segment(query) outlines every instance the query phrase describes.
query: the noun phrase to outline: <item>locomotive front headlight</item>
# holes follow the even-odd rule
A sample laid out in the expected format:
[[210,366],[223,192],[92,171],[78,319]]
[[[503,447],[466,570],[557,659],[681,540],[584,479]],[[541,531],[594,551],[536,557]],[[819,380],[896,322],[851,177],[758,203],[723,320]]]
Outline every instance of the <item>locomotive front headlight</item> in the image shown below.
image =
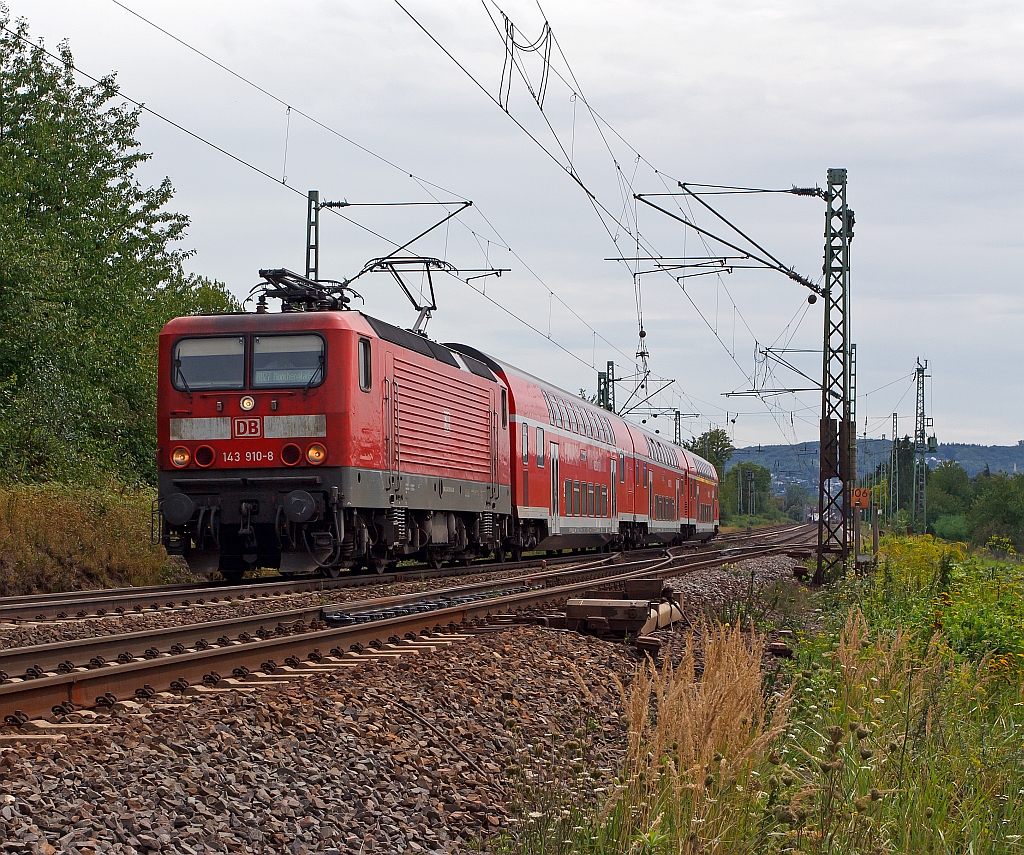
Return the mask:
[[306,449],[306,458],[309,463],[313,465],[319,465],[325,461],[327,454],[326,448],[321,443],[313,443]]
[[181,468],[187,466],[191,459],[191,455],[188,449],[183,447],[176,447],[171,453],[171,463],[176,467]]
[[255,399],[249,395],[245,395],[240,400],[240,406],[243,411],[249,411],[253,409],[255,405]]

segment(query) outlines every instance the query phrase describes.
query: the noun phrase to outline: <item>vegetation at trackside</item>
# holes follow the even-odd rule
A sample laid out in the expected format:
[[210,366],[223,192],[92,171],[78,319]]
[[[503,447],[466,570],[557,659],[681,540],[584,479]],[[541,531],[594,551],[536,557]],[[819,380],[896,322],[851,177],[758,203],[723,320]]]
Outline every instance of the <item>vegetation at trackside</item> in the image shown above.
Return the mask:
[[189,221],[186,216],[166,210],[174,192],[168,179],[147,188],[136,179],[137,168],[149,158],[136,141],[140,112],[121,103],[113,75],[91,85],[77,84],[68,45],[58,47],[63,64],[54,63],[30,38],[26,22],[11,23],[7,9],[0,9],[0,68],[0,306],[0,470],[5,481],[107,484],[111,479],[124,484],[153,483],[155,476],[155,405],[157,332],[168,319],[181,314],[233,308],[235,302],[221,284],[184,273],[182,263],[190,253],[179,246]]
[[59,591],[80,588],[93,588],[154,584],[169,581],[172,570],[162,552],[153,549],[150,543],[149,518],[154,492],[113,487],[71,488],[55,484],[0,487],[0,596]]
[[926,489],[927,511],[930,530],[943,539],[966,541],[976,545],[985,545],[993,538],[1009,538],[1017,551],[1024,551],[1024,473],[1012,474],[983,472],[971,479],[957,462],[947,461],[930,470]]
[[38,44],[31,45],[26,22],[12,23],[6,7],[0,5],[0,81],[0,349],[0,594],[156,580],[166,559],[149,541],[149,511],[155,477],[156,335],[167,320],[181,314],[235,309],[235,301],[221,284],[183,272],[186,216],[167,210],[173,191],[169,180],[146,187],[135,178],[138,167],[148,159],[136,139],[140,112],[121,103],[113,75],[91,85],[77,84],[68,45],[59,45],[61,64],[49,59]]
[[927,538],[885,538],[878,572],[864,579],[851,576],[814,596],[795,639],[795,659],[762,677],[762,638],[757,627],[713,624],[698,628],[679,666],[642,667],[623,695],[630,743],[615,789],[592,804],[552,805],[533,813],[522,829],[496,847],[508,851],[559,853],[859,853],[1005,853],[1024,849],[1024,569],[1018,562]]

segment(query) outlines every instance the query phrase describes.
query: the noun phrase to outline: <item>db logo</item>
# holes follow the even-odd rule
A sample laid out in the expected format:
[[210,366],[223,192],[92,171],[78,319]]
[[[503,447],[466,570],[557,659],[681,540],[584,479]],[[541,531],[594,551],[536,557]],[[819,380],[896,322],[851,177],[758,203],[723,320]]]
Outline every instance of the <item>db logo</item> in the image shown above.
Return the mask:
[[234,434],[234,438],[259,438],[261,435],[261,418],[237,418],[233,420]]

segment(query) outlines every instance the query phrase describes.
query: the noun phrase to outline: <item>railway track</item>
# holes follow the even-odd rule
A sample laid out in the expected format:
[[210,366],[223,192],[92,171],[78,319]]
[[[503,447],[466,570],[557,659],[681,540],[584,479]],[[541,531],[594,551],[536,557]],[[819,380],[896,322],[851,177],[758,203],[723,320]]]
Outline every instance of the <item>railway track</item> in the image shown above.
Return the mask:
[[615,565],[604,559],[573,568],[553,569],[512,579],[478,582],[444,590],[359,601],[332,608],[344,625],[325,627],[320,608],[292,610],[188,626],[1,651],[0,666],[9,674],[23,668],[22,677],[7,677],[0,687],[0,713],[8,725],[16,725],[31,717],[61,715],[81,707],[107,706],[123,698],[146,697],[167,688],[181,692],[195,684],[216,686],[224,679],[246,679],[250,674],[342,667],[353,650],[378,649],[383,656],[433,635],[481,622],[511,622],[526,610],[547,608],[589,588],[599,579],[602,586],[617,587],[634,578],[664,577],[752,557],[780,552],[808,542],[815,532],[806,525],[751,537],[706,553],[672,551]]
[[383,574],[350,576],[333,579],[321,577],[288,580],[274,579],[268,581],[254,580],[246,584],[230,585],[213,582],[204,584],[150,586],[0,598],[0,622],[35,622],[104,616],[219,603],[277,599],[291,595],[461,576],[474,573],[495,573],[529,569],[540,566],[543,559],[549,564],[579,561],[579,554],[536,558],[516,563],[480,563],[467,567],[446,567],[439,569],[418,566]]
[[[0,623],[52,621],[169,609],[219,603],[281,598],[294,594],[454,577],[477,573],[493,573],[525,571],[540,566],[543,560],[549,565],[580,561],[581,554],[538,556],[518,563],[475,563],[469,567],[447,567],[436,569],[423,565],[410,566],[384,574],[346,576],[334,579],[323,578],[253,580],[246,584],[230,585],[215,582],[69,592],[0,598]],[[778,531],[780,526],[729,535],[723,542],[738,543],[758,539]],[[690,549],[702,549],[702,544],[693,544]],[[794,526],[782,526],[781,530],[790,530]]]

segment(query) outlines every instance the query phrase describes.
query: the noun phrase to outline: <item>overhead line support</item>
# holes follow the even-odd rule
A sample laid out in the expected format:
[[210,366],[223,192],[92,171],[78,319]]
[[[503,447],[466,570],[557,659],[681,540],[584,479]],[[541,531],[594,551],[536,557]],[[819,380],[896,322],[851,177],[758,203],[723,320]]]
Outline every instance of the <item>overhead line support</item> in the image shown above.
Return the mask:
[[854,214],[847,204],[847,169],[828,169],[826,195],[824,279],[824,328],[820,441],[817,566],[814,579],[819,584],[843,571],[850,551],[852,538],[851,490],[856,477],[856,438],[852,397],[853,381],[852,368],[853,358],[850,341],[850,244],[853,237]]

